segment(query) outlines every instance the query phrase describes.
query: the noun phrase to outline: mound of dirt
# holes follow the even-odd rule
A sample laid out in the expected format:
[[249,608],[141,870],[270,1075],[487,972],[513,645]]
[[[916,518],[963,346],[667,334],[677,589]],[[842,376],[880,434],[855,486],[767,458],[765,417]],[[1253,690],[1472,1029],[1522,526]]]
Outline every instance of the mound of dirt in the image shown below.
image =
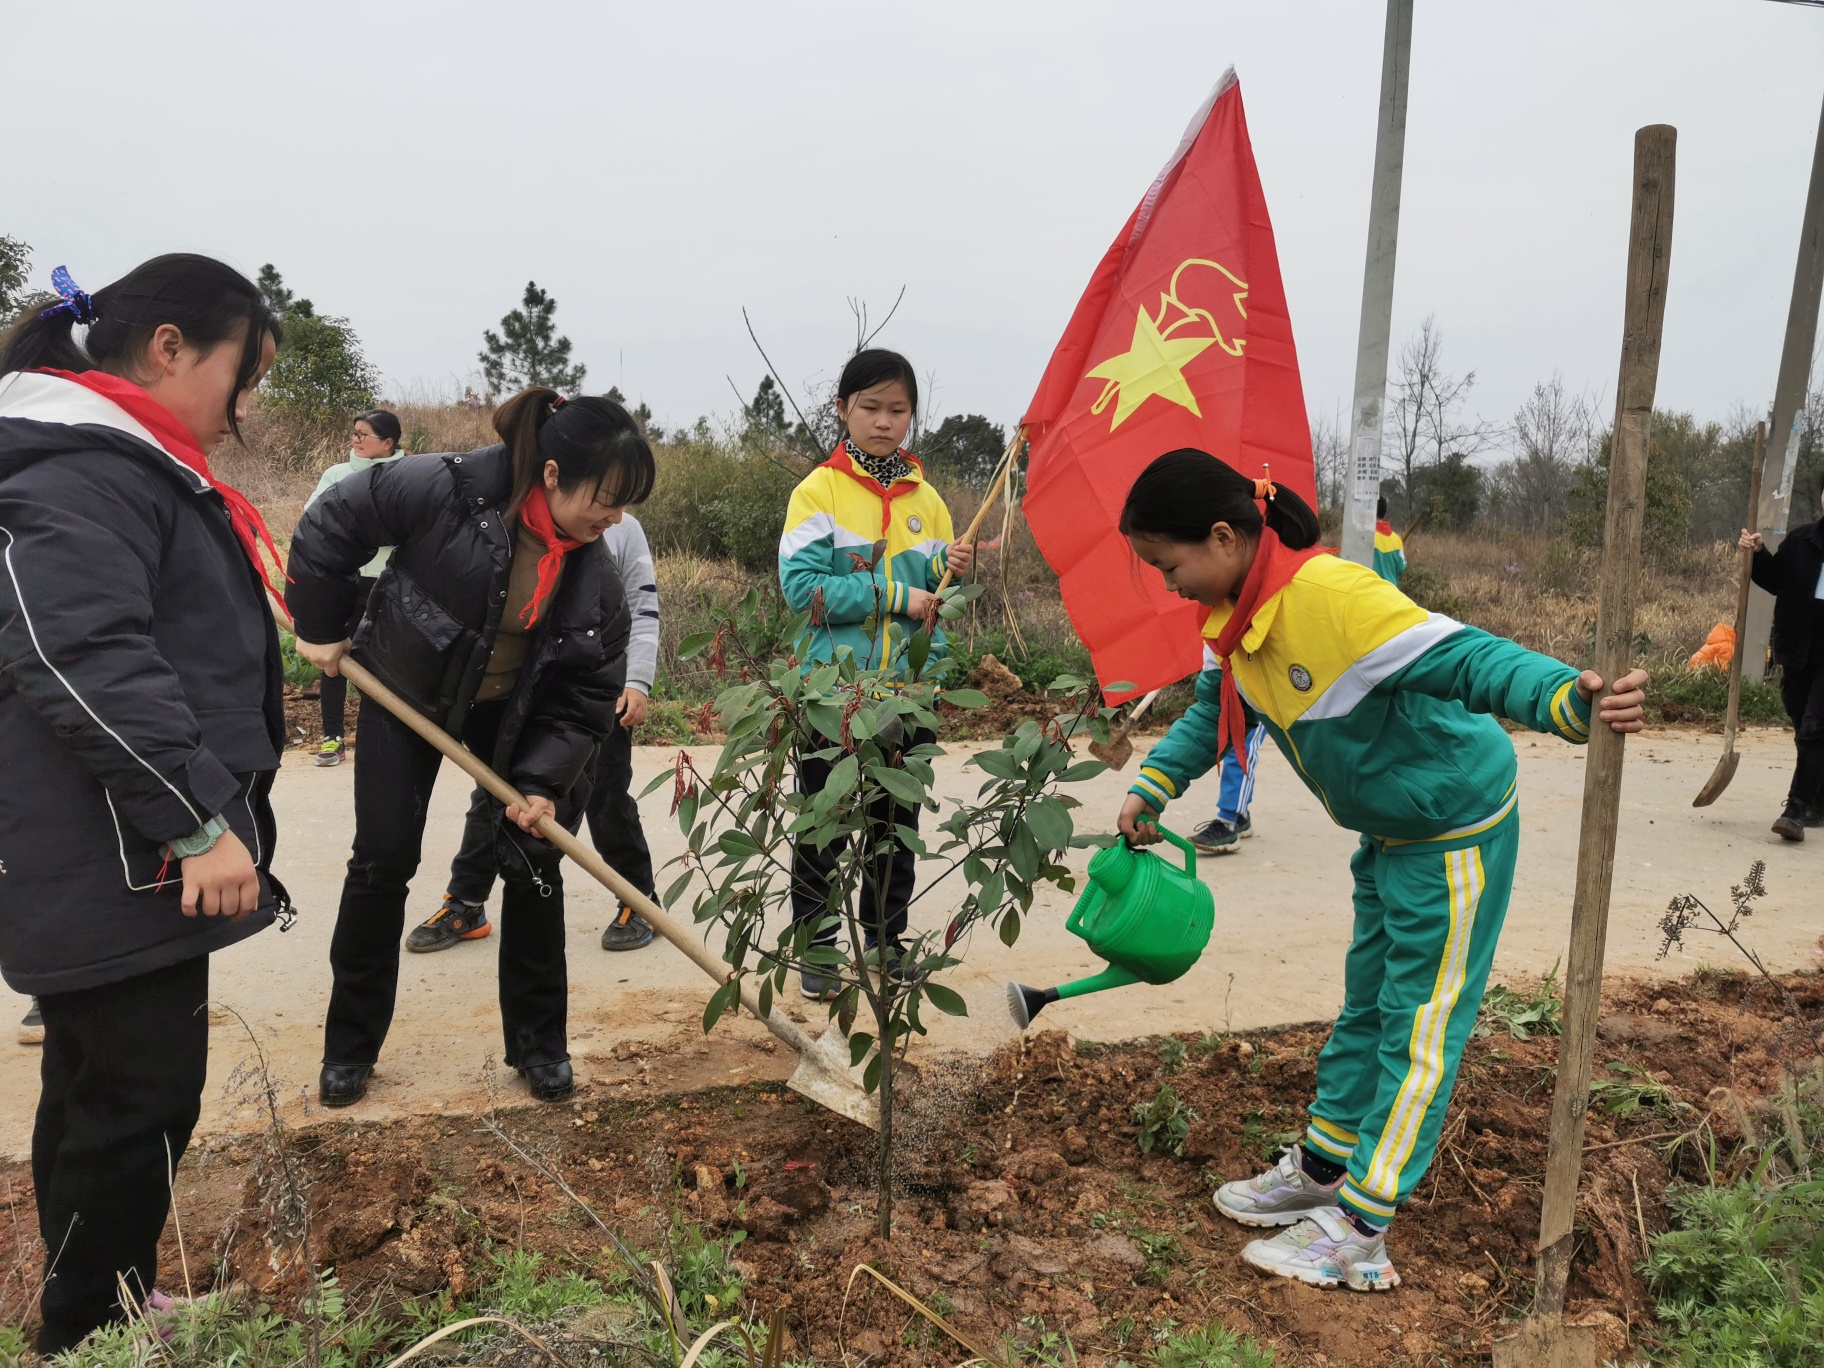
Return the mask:
[[[1209,1200],[1215,1184],[1258,1171],[1303,1127],[1325,1024],[1230,1036],[1100,1046],[1045,1031],[986,1058],[927,1062],[903,1115],[893,1238],[877,1238],[872,1179],[877,1137],[770,1084],[653,1098],[599,1085],[566,1106],[501,1112],[504,1129],[555,1167],[597,1215],[636,1247],[663,1252],[675,1224],[748,1235],[733,1251],[754,1316],[784,1308],[796,1358],[914,1366],[966,1356],[909,1318],[905,1305],[851,1272],[864,1261],[942,1313],[980,1344],[1066,1334],[1083,1365],[1138,1358],[1150,1327],[1221,1322],[1278,1347],[1283,1363],[1341,1368],[1399,1363],[1485,1364],[1495,1328],[1529,1303],[1557,1040],[1472,1039],[1435,1162],[1388,1239],[1403,1285],[1384,1297],[1320,1291],[1254,1274],[1237,1256],[1252,1233],[1218,1218]],[[1668,1183],[1703,1177],[1709,1141],[1670,1142],[1711,1130],[1725,1159],[1758,1096],[1776,1087],[1781,1061],[1810,1068],[1816,1032],[1759,982],[1714,975],[1677,984],[1611,984],[1597,1054],[1599,1075],[1655,1085],[1639,1108],[1592,1106],[1570,1311],[1602,1325],[1618,1358],[1652,1313],[1637,1271],[1645,1237],[1666,1227]],[[309,1255],[334,1267],[349,1295],[457,1294],[489,1245],[522,1246],[599,1277],[617,1269],[600,1232],[569,1198],[466,1117],[439,1116],[390,1125],[327,1122],[291,1137],[311,1197]],[[291,1265],[259,1216],[284,1204],[252,1176],[260,1141],[238,1140],[194,1150],[179,1176],[179,1195],[213,1189],[220,1200],[184,1209],[188,1250],[223,1249],[222,1272],[282,1295]],[[1133,1109],[1169,1084],[1197,1116],[1179,1155],[1139,1152]],[[1808,1022],[1824,1011],[1824,980],[1798,975],[1784,981]],[[0,1182],[16,1205],[30,1190],[22,1166]]]

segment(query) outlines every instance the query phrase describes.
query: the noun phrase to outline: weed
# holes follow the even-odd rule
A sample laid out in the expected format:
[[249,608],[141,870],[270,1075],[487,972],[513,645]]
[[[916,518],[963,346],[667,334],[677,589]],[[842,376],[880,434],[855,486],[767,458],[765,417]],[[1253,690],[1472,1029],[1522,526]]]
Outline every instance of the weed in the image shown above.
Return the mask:
[[1093,1058],[1103,1053],[1105,1046],[1100,1042],[1080,1038],[1073,1041],[1073,1052],[1080,1056]]
[[[1764,882],[1765,861],[1756,859],[1751,866],[1744,881],[1730,889],[1731,914],[1726,922],[1693,894],[1682,894],[1673,898],[1659,924],[1663,939],[1657,957],[1662,959],[1675,947],[1684,950],[1683,936],[1693,930],[1726,938],[1770,986],[1779,993],[1793,1016],[1802,1018],[1803,1014],[1793,996],[1774,979],[1757,953],[1738,937],[1741,922],[1752,915],[1754,902],[1767,894]],[[1700,917],[1708,917],[1711,926],[1700,925]]]
[[1209,1031],[1202,1034],[1192,1048],[1198,1059],[1207,1059],[1219,1053],[1226,1039],[1224,1033]]
[[[1273,1130],[1268,1127],[1266,1111],[1252,1110],[1243,1114],[1242,1140],[1265,1161],[1272,1161],[1285,1149],[1297,1144],[1304,1132],[1297,1127],[1287,1130]],[[1295,1119],[1287,1106],[1275,1105],[1276,1120],[1281,1114],[1287,1119]]]
[[1519,993],[1503,985],[1493,985],[1485,993],[1474,1030],[1474,1035],[1487,1037],[1503,1030],[1515,1040],[1525,1041],[1536,1035],[1560,1035],[1562,1031],[1562,990],[1558,978],[1558,961],[1536,990],[1529,994]]
[[1151,1103],[1136,1103],[1132,1109],[1133,1119],[1141,1125],[1137,1143],[1142,1154],[1149,1153],[1156,1147],[1176,1156],[1180,1156],[1191,1125],[1200,1118],[1176,1093],[1169,1084],[1163,1084]]
[[1178,1071],[1184,1065],[1188,1052],[1188,1048],[1185,1042],[1175,1037],[1168,1037],[1161,1045],[1160,1051],[1162,1072],[1171,1073]]
[[1623,1120],[1642,1112],[1669,1114],[1681,1106],[1669,1087],[1654,1080],[1641,1069],[1625,1063],[1609,1062],[1603,1066],[1610,1076],[1593,1079],[1590,1084],[1591,1103],[1606,1115]]
[[1143,1361],[1148,1368],[1274,1368],[1279,1361],[1271,1349],[1261,1346],[1251,1337],[1240,1336],[1220,1325],[1210,1325],[1200,1329],[1170,1336]]
[[730,1314],[740,1301],[745,1290],[742,1278],[732,1265],[732,1251],[746,1236],[746,1231],[736,1230],[723,1240],[708,1238],[700,1226],[675,1219],[670,1233],[671,1259],[674,1289],[686,1315],[694,1321],[719,1318]]

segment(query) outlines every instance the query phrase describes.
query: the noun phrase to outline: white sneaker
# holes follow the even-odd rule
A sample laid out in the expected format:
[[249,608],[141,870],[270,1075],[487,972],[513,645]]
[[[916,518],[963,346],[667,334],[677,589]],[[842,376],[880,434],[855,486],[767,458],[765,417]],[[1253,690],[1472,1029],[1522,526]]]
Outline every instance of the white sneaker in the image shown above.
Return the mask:
[[1214,1195],[1214,1204],[1221,1214],[1238,1223],[1253,1227],[1271,1227],[1293,1225],[1315,1211],[1336,1206],[1336,1195],[1343,1181],[1341,1176],[1330,1185],[1319,1184],[1299,1167],[1297,1146],[1284,1151],[1276,1167],[1250,1179],[1223,1184]]
[[1386,1291],[1401,1282],[1387,1255],[1384,1235],[1363,1236],[1338,1206],[1316,1211],[1289,1229],[1269,1239],[1249,1242],[1242,1253],[1245,1261],[1257,1269],[1325,1289],[1344,1283],[1354,1291]]

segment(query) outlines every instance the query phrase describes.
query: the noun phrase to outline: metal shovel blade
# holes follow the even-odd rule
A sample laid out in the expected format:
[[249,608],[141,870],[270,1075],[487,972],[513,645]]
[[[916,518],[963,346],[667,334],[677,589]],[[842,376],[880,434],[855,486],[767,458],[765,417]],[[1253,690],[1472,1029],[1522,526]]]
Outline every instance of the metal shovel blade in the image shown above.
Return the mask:
[[1521,1322],[1516,1335],[1493,1342],[1492,1368],[1602,1368],[1601,1334],[1596,1326],[1565,1324],[1560,1316],[1529,1317]]
[[800,1063],[786,1083],[789,1088],[821,1106],[877,1131],[880,1127],[878,1094],[867,1093],[862,1084],[863,1068],[850,1068],[850,1047],[848,1037],[833,1024],[800,1052]]
[[1109,743],[1092,742],[1087,748],[1091,756],[1116,771],[1123,769],[1133,753],[1134,748],[1125,730],[1111,738]]
[[1693,807],[1704,807],[1713,803],[1729,785],[1739,765],[1740,753],[1730,749],[1724,753],[1710,777],[1693,801]]

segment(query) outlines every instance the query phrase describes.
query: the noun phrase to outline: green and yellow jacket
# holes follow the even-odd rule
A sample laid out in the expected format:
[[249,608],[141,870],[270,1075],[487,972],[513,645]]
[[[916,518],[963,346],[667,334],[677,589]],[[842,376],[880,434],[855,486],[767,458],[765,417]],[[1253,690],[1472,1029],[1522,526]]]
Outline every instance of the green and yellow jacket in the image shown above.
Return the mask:
[[1390,521],[1381,520],[1376,523],[1372,564],[1373,571],[1387,582],[1396,586],[1405,572],[1407,565],[1401,536],[1393,531]]
[[[1308,560],[1280,592],[1260,606],[1231,659],[1249,723],[1263,722],[1284,755],[1338,824],[1369,836],[1390,851],[1448,850],[1475,843],[1515,811],[1517,766],[1514,748],[1496,717],[1579,744],[1588,740],[1590,708],[1574,688],[1579,671],[1509,641],[1422,609],[1366,568],[1327,554]],[[1225,604],[1205,624],[1206,667],[1196,683],[1196,702],[1148,754],[1132,791],[1159,812],[1219,759],[1220,671],[1210,647],[1233,609]]]
[[[861,625],[878,611],[890,612],[896,642],[904,642],[919,625],[905,613],[911,589],[935,590],[944,573],[954,526],[942,496],[926,482],[918,460],[904,452],[910,471],[887,490],[840,448],[797,486],[790,499],[779,549],[779,572],[785,598],[793,611],[813,613],[813,662],[829,662],[846,646],[863,665],[879,665],[879,648]],[[935,632],[932,660],[945,654],[942,632]],[[897,653],[903,671],[904,651]]]

